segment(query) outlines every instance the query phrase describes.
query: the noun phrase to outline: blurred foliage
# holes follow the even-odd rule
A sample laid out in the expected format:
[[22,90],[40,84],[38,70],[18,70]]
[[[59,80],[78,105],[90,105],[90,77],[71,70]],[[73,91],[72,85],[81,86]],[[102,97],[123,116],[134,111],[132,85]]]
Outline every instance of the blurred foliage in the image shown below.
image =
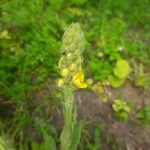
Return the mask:
[[146,90],[149,88],[150,84],[150,77],[147,73],[146,75],[146,69],[144,69],[144,67],[142,63],[138,64],[134,63],[134,71],[135,81],[135,85],[138,87],[140,87]]
[[130,69],[129,65],[127,61],[122,59],[123,60],[118,60],[116,64],[116,66],[113,70],[114,74],[119,78],[121,79],[124,78],[129,74],[130,70]]
[[136,113],[136,117],[139,121],[140,125],[143,127],[150,125],[150,104],[146,104],[148,105],[145,105],[143,109],[142,109]]
[[128,116],[130,111],[130,107],[128,106],[127,102],[124,101],[120,99],[115,99],[113,102],[112,106],[114,113],[113,114],[116,119],[122,121],[127,121],[128,120]]
[[[81,25],[85,34],[86,40],[85,65],[86,71],[88,76],[93,76],[94,80],[102,80],[107,79],[112,72],[112,65],[118,60],[125,56],[131,57],[135,57],[143,63],[148,63],[148,59],[150,55],[148,48],[147,40],[149,36],[148,29],[149,21],[148,8],[149,0],[140,1],[130,0],[117,1],[109,0],[105,1],[101,0],[97,1],[83,0],[66,0],[68,1],[60,0],[57,1],[53,0],[50,1],[46,0],[10,0],[12,1],[2,0],[0,3],[0,49],[1,49],[0,56],[0,73],[1,79],[0,86],[4,89],[0,91],[2,95],[15,101],[20,101],[28,99],[28,91],[34,90],[45,84],[44,82],[50,77],[56,78],[58,76],[57,69],[57,64],[59,56],[60,41],[64,28],[72,22],[79,22]],[[117,49],[122,46],[123,52]],[[99,57],[99,53],[102,53],[102,57]]]
[[11,150],[15,150],[13,147],[10,142],[9,143],[7,138],[0,137],[0,149],[3,150],[8,150],[6,149]]
[[97,150],[101,149],[103,144],[100,137],[101,133],[106,127],[107,126],[103,123],[97,123],[95,127],[94,132],[93,143],[91,144],[90,142],[88,145],[88,149],[91,150]]
[[117,61],[116,64],[116,65],[113,69],[113,75],[110,75],[108,78],[110,84],[113,88],[117,88],[121,86],[125,81],[126,78],[129,74],[131,70],[129,64],[126,60],[121,59]]

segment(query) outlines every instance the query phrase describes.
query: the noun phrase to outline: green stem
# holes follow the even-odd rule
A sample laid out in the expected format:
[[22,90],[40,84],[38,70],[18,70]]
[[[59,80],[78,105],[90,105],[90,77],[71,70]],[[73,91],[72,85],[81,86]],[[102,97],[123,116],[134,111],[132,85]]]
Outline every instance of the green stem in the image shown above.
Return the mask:
[[70,150],[69,148],[71,144],[72,138],[73,138],[72,135],[74,128],[74,126],[76,122],[76,114],[74,102],[74,93],[72,89],[73,88],[66,87],[63,92],[64,96],[63,110],[64,118],[64,125],[61,135],[61,150]]

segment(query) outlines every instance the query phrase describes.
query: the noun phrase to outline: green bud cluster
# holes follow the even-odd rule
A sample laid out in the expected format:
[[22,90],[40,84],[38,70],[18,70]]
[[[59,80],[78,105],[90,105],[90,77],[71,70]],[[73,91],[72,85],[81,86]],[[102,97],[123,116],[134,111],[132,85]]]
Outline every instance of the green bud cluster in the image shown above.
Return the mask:
[[79,24],[77,23],[71,23],[73,24],[69,25],[65,31],[65,32],[62,39],[61,54],[62,54],[58,64],[59,66],[60,71],[64,69],[68,69],[69,73],[68,72],[68,76],[72,76],[75,72],[80,71],[81,71],[82,67],[83,57],[82,59],[82,54],[84,50],[84,36]]

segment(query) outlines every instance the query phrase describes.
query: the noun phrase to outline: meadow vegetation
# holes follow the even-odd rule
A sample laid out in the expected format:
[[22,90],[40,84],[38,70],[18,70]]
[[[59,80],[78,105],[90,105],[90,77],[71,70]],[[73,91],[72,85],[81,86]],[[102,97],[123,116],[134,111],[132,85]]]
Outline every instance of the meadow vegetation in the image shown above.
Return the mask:
[[[69,92],[72,97],[76,91],[83,88],[88,91],[97,93],[104,105],[110,103],[113,119],[125,122],[130,122],[130,111],[132,111],[132,105],[118,97],[109,102],[110,95],[108,91],[108,94],[105,88],[116,89],[123,87],[126,82],[129,82],[142,93],[146,93],[150,88],[150,31],[149,33],[150,25],[150,0],[62,0],[1,0],[0,3],[0,150],[51,150],[60,149],[62,143],[66,146],[64,142],[63,136],[72,136],[72,148],[61,148],[64,150],[73,150],[77,149],[77,144],[80,150],[102,150],[103,142],[101,139],[102,130],[106,128],[107,124],[103,122],[98,122],[93,131],[86,131],[86,126],[82,120],[77,120],[76,107],[69,106],[71,113],[69,125],[65,119],[65,114],[58,120],[64,120],[64,128],[57,129],[55,125],[56,123],[55,116],[62,113],[62,109],[66,111],[67,104],[65,100]],[[135,124],[143,129],[150,124],[150,100],[142,106],[139,106],[135,113]],[[67,36],[66,41],[62,38],[68,26],[73,23],[77,23],[84,34],[84,39],[82,33],[78,38],[75,30],[72,36],[76,36],[78,39]],[[107,137],[106,145],[109,145],[111,150],[118,150],[123,149],[113,142],[111,137]],[[68,62],[68,67],[65,63],[60,63],[60,59],[64,57],[69,60],[72,55],[77,56],[76,63],[74,61]],[[65,43],[69,43],[73,45],[71,56],[65,50]],[[69,63],[73,74],[68,73],[68,69]],[[93,134],[93,141],[89,138],[88,134]],[[67,130],[67,133],[61,133],[62,129]],[[61,90],[67,88],[67,90]]]

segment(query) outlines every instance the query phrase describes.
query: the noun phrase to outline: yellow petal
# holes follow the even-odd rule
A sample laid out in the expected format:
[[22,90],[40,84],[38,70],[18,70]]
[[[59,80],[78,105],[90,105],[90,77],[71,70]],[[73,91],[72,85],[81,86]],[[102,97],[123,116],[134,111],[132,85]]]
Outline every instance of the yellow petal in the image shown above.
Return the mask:
[[85,83],[81,83],[80,86],[80,88],[87,88],[87,84]]
[[84,76],[83,72],[79,71],[81,72],[77,72],[73,77],[73,80],[80,80],[78,81],[83,82],[84,78]]
[[84,81],[84,76],[83,72],[79,71],[81,72],[76,73],[73,77],[72,81],[75,86],[79,88],[86,88],[87,86],[87,84],[82,82]]
[[74,84],[77,88],[87,88],[87,84],[85,83],[80,82],[76,80],[76,81],[73,82]]

